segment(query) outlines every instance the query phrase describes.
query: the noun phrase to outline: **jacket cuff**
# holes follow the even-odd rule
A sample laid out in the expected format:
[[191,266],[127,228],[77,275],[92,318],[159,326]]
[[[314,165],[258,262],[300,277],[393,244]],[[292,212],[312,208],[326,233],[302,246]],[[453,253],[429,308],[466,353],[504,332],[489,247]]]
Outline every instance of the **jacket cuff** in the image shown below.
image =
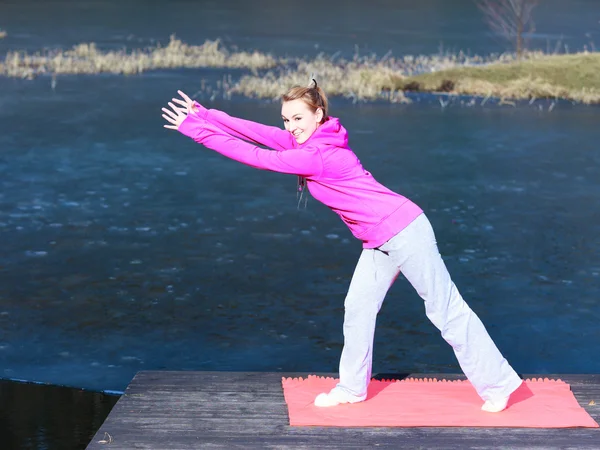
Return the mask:
[[195,109],[194,114],[198,116],[199,118],[203,119],[207,119],[208,111],[209,110],[195,100],[193,103],[193,109]]
[[205,121],[199,117],[195,114],[188,114],[182,123],[178,126],[178,131],[184,135],[193,139],[195,139],[198,137],[199,131],[201,131]]

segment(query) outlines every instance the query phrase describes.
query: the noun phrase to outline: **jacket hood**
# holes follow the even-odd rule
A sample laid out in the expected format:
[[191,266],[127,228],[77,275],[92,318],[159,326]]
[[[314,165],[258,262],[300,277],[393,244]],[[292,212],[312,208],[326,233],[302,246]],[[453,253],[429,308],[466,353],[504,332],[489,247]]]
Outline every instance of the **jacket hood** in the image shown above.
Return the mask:
[[307,141],[299,145],[299,148],[303,148],[309,146],[331,146],[344,148],[348,148],[348,134],[346,129],[341,124],[338,118],[332,117],[330,116],[324,123],[320,125]]

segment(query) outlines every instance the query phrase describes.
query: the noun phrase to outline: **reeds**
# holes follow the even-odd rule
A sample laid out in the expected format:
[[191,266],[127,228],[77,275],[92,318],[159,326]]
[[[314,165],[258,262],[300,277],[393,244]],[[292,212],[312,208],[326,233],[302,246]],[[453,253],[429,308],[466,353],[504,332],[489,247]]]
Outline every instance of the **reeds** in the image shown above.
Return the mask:
[[[227,91],[231,94],[240,94],[251,97],[268,98],[277,98],[292,85],[305,85],[313,73],[317,74],[320,84],[329,94],[344,96],[357,101],[364,100],[387,99],[393,102],[410,102],[404,94],[406,87],[406,83],[402,82],[417,74],[426,73],[442,73],[447,70],[458,68],[480,67],[494,62],[511,63],[517,60],[514,54],[496,54],[486,57],[472,56],[461,52],[457,54],[441,54],[429,56],[417,56],[407,55],[400,58],[393,58],[388,55],[378,59],[375,55],[363,56],[356,55],[352,60],[338,59],[321,55],[312,60],[297,60],[262,74],[245,75]],[[528,53],[527,60],[534,60],[542,57],[543,53]]]
[[[236,94],[252,97],[276,99],[292,85],[306,85],[311,74],[316,74],[320,85],[331,95],[344,96],[357,101],[363,100],[384,99],[394,102],[408,102],[404,91],[443,92],[449,95],[459,94],[512,99],[559,98],[585,103],[600,103],[600,53],[584,53],[553,55],[536,52],[526,53],[518,62],[515,54],[496,54],[485,57],[463,53],[393,57],[389,55],[379,58],[374,55],[361,56],[357,53],[351,60],[323,54],[311,59],[286,59],[259,52],[230,51],[218,40],[205,42],[198,46],[188,45],[172,35],[168,45],[130,50],[102,51],[93,43],[82,43],[69,50],[49,50],[33,54],[22,52],[9,52],[0,64],[0,76],[33,78],[41,74],[92,74],[105,73],[133,75],[149,70],[187,68],[239,68],[248,71],[235,81],[228,73],[218,87],[225,96]],[[201,89],[212,90],[201,82]]]
[[307,61],[301,60],[296,62],[294,67],[285,67],[275,71],[270,71],[263,75],[246,75],[230,88],[229,92],[240,94],[251,97],[270,98],[277,98],[286,90],[295,85],[306,86],[312,73],[318,76],[318,82],[328,94],[333,96],[340,95],[360,100],[365,99],[385,98],[395,102],[403,102],[407,101],[402,92],[394,89],[393,84],[394,76],[399,74],[384,61],[335,61],[321,55],[315,59]]
[[94,43],[82,43],[67,51],[53,50],[32,54],[21,52],[9,52],[0,66],[0,75],[22,78],[32,78],[41,74],[91,74],[106,73],[131,75],[150,70],[163,69],[208,67],[241,68],[254,70],[270,68],[278,63],[271,55],[258,52],[230,52],[218,40],[212,41],[208,40],[198,47],[186,44],[172,35],[166,47],[157,46],[145,49],[108,51],[100,51]]

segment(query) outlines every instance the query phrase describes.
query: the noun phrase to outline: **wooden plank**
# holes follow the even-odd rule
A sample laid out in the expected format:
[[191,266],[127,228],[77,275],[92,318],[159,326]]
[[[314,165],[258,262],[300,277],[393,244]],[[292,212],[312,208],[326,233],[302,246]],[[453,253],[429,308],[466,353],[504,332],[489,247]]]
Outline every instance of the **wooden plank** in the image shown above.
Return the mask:
[[[281,377],[306,377],[305,373],[217,372],[192,372],[146,371],[136,375],[88,446],[88,450],[109,449],[135,449],[262,448],[292,449],[315,448],[449,448],[559,448],[600,449],[600,429],[580,428],[563,429],[495,428],[474,428],[458,427],[386,428],[290,427],[281,384]],[[559,378],[571,384],[575,397],[596,421],[600,422],[600,406],[588,404],[593,400],[600,405],[600,374],[583,375],[524,375],[523,378]],[[379,379],[426,378],[464,379],[464,375],[448,374],[379,374],[374,377]],[[111,444],[100,444],[109,434],[112,440]],[[330,377],[335,374],[318,374]]]

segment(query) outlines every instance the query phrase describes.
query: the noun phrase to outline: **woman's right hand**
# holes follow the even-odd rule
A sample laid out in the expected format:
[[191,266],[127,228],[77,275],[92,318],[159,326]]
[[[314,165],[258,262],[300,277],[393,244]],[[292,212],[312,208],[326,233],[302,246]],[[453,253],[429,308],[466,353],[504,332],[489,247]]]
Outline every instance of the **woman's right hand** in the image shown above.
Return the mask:
[[179,90],[178,89],[178,94],[184,99],[182,100],[177,98],[173,98],[172,101],[186,108],[188,114],[196,112],[198,112],[199,108],[193,104],[196,103],[188,96],[183,92]]
[[[162,108],[163,113],[162,116],[169,124],[163,126],[166,128],[178,130],[180,126],[189,114],[199,111],[197,104],[181,91],[177,91],[183,99],[173,98],[172,102],[168,102],[168,106],[172,109]],[[181,105],[177,107],[174,103]]]

